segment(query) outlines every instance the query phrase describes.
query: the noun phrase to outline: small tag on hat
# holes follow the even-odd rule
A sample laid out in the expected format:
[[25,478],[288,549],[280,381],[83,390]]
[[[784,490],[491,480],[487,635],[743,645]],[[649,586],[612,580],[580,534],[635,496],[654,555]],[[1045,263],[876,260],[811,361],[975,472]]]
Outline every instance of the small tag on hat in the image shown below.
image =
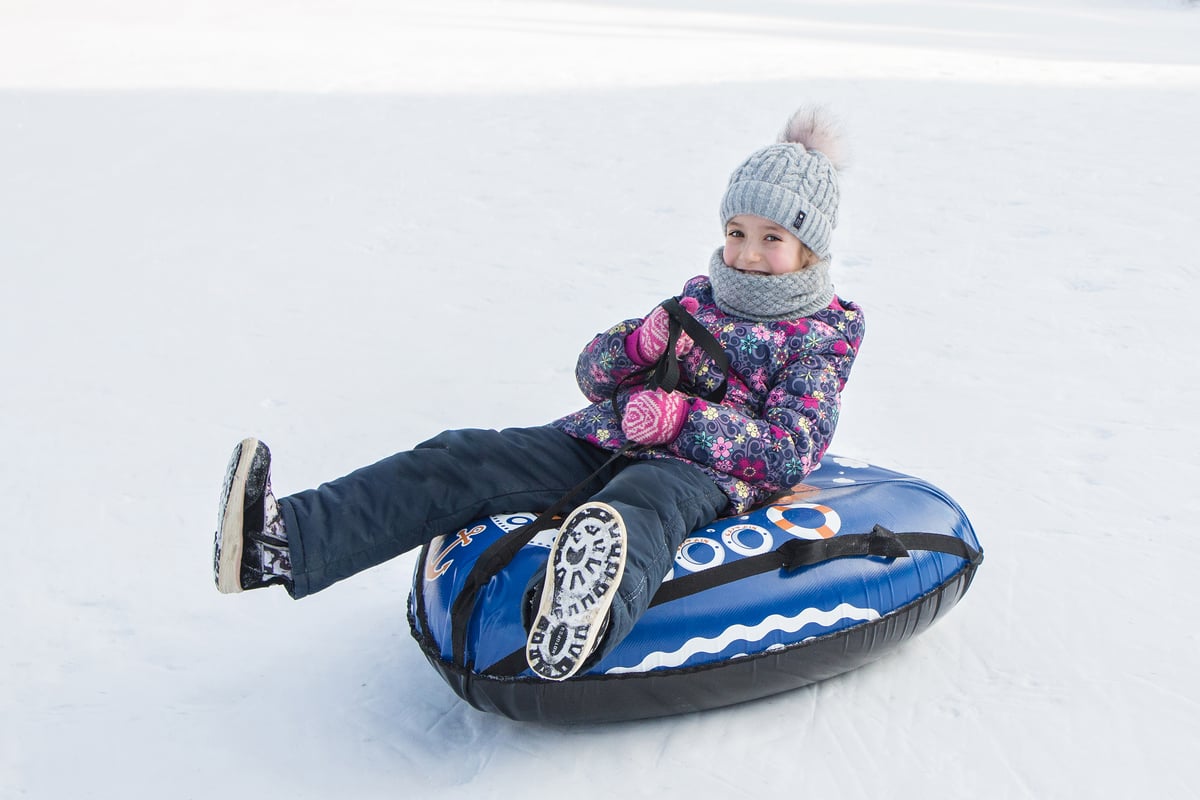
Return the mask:
[[793,223],[793,227],[797,229],[801,228],[806,218],[806,213],[803,211],[799,211],[794,222]]

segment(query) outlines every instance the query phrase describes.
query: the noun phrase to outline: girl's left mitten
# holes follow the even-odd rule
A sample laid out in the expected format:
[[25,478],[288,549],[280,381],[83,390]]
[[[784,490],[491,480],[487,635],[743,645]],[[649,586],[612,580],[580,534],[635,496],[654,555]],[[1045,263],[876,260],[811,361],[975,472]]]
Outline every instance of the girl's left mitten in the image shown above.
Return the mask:
[[681,393],[673,392],[669,393],[659,389],[637,391],[633,394],[626,406],[622,420],[622,429],[628,439],[639,444],[648,445],[659,445],[671,442],[678,436],[686,420],[690,407],[690,397]]

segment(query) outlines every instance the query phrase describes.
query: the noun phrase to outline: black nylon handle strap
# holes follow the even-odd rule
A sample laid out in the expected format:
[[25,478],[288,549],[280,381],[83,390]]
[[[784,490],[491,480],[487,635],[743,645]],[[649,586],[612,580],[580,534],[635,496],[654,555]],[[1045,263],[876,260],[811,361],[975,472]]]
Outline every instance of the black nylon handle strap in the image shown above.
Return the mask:
[[956,556],[977,566],[983,556],[956,536],[919,532],[895,533],[877,524],[869,534],[845,534],[818,540],[789,539],[773,551],[741,559],[664,583],[652,599],[651,607],[682,598],[722,584],[780,569],[788,571],[838,558],[855,556],[908,557],[910,549],[937,552]]
[[545,519],[541,517],[494,542],[474,563],[467,579],[451,607],[452,662],[467,667],[464,662],[467,630],[479,590],[510,562],[513,556],[539,532],[551,526],[551,515]]
[[526,655],[525,647],[521,647],[488,667],[483,674],[499,677],[513,677],[519,675],[529,667]]
[[870,533],[815,540],[791,539],[777,549],[781,559],[780,567],[787,571],[838,558],[853,556],[880,556],[888,558],[900,558],[909,556],[908,550],[897,535],[877,524]]
[[681,371],[676,350],[682,327],[672,319],[669,324],[668,331],[668,339],[665,351],[655,366],[654,373],[648,384],[648,388],[658,388],[665,392],[672,392],[679,387],[681,376]]
[[[672,321],[672,330],[677,325],[692,338],[695,345],[699,346],[713,362],[721,375],[721,379],[716,389],[697,394],[703,399],[718,403],[723,401],[727,389],[729,370],[729,358],[713,334],[697,320],[689,314],[677,298],[669,298],[662,303],[663,308],[667,311]],[[667,353],[674,354],[674,344],[668,347]],[[677,337],[671,341],[677,341]]]
[[983,554],[958,537],[945,534],[940,534],[916,532],[894,534],[907,549],[946,553],[961,558],[973,566],[977,566],[983,561]]

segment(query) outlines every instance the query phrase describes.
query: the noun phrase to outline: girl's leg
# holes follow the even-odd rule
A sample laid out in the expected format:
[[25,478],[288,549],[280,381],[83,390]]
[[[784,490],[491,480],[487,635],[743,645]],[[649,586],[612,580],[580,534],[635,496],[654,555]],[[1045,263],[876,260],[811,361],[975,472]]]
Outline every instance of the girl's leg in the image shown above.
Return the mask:
[[614,649],[628,634],[644,612],[671,567],[678,547],[691,532],[710,523],[720,515],[728,504],[728,497],[705,473],[695,466],[674,460],[645,460],[630,464],[590,499],[608,504],[618,511],[627,529],[627,553],[624,572],[611,608],[607,631],[597,649],[600,657]]
[[[496,513],[543,510],[601,465],[611,454],[548,426],[524,429],[448,431],[426,442],[312,490],[278,499],[291,556],[293,596],[298,598],[326,588],[333,583],[424,544],[440,534],[453,532],[474,520]],[[581,492],[584,497],[600,489],[619,467],[611,464]]]
[[552,680],[566,680],[589,664],[590,656],[601,657],[619,645],[643,613],[669,569],[677,548],[689,532],[712,521],[728,503],[728,498],[703,471],[679,460],[630,461],[606,486],[567,516],[551,551],[537,612],[531,621],[525,656],[536,675]]

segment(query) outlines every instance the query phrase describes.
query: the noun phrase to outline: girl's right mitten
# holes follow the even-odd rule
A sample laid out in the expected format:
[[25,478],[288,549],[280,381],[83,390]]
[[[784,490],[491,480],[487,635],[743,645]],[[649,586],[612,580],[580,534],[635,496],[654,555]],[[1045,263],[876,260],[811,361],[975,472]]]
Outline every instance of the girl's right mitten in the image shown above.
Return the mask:
[[[657,306],[626,339],[626,350],[631,359],[643,366],[655,364],[665,351],[669,337],[670,316],[662,306]],[[681,333],[676,346],[676,355],[681,358],[691,351],[694,344],[691,338],[685,333]],[[680,300],[680,304],[689,314],[693,314],[699,307],[698,301],[691,297],[685,297]]]

